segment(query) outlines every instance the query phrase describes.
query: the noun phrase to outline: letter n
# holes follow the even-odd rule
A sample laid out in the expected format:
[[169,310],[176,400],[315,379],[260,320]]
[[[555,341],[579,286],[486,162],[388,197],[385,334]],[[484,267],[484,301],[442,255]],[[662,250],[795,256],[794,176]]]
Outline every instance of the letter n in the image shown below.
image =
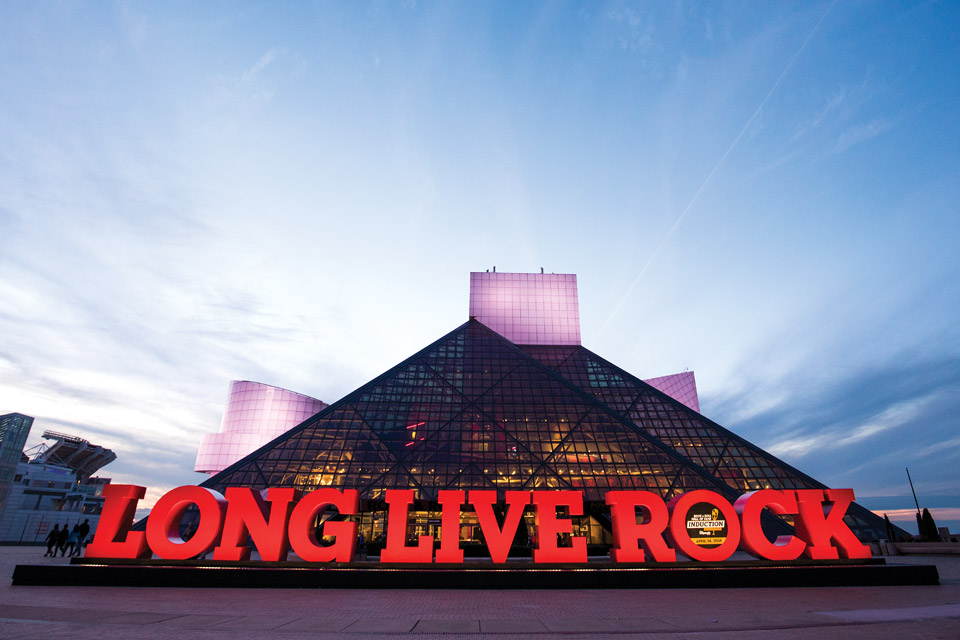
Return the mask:
[[228,502],[220,543],[214,550],[213,560],[249,560],[251,549],[246,542],[251,538],[263,561],[279,561],[286,560],[289,547],[287,532],[287,524],[298,493],[296,489],[273,487],[266,492],[269,505],[269,520],[264,516],[267,506],[259,493],[247,487],[228,487],[225,491],[225,496]]

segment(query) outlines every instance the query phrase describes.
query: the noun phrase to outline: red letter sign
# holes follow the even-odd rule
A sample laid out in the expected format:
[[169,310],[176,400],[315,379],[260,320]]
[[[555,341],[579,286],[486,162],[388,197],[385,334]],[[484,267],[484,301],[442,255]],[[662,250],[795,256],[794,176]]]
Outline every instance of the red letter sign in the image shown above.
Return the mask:
[[502,530],[498,524],[492,506],[496,501],[498,492],[491,490],[470,490],[469,495],[469,502],[473,505],[485,540],[493,562],[500,563],[506,562],[510,549],[523,514],[524,507],[530,503],[530,492],[518,491],[506,491],[505,496],[508,507]]
[[587,554],[586,539],[581,536],[570,536],[571,547],[560,547],[558,538],[563,534],[571,535],[573,520],[557,518],[557,509],[559,505],[569,506],[569,516],[583,516],[582,492],[578,491],[533,491],[532,500],[535,507],[535,519],[539,544],[533,551],[533,561],[537,563],[558,562],[587,562]]
[[[799,514],[795,521],[795,528],[798,534],[808,545],[804,553],[812,559],[838,559],[838,554],[844,558],[862,559],[871,557],[870,548],[859,541],[843,520],[847,508],[854,499],[853,489],[823,490],[796,490],[799,506]],[[833,504],[827,505],[823,504],[824,492],[827,500]],[[836,541],[836,549],[830,544]],[[827,506],[827,514],[823,512]]]
[[440,545],[435,554],[435,560],[439,563],[462,563],[464,556],[463,550],[459,546],[460,524],[460,510],[465,501],[466,492],[462,491],[448,490],[440,490],[438,494],[438,501],[441,506],[441,528]]
[[[157,501],[147,520],[146,533],[147,542],[154,553],[163,559],[182,560],[198,556],[208,552],[212,548],[221,529],[226,503],[225,498],[217,492],[197,486],[182,486],[169,491]],[[194,534],[187,540],[181,539],[179,531],[181,519],[187,508],[195,504],[199,510],[199,520]]]
[[[611,509],[614,546],[610,551],[610,558],[615,562],[644,562],[645,558],[644,547],[656,562],[675,562],[676,558],[675,551],[668,547],[662,535],[669,522],[669,513],[666,505],[660,496],[648,491],[608,491],[604,499]],[[637,524],[636,510],[638,506],[646,509],[650,515],[649,519],[642,524]],[[642,541],[644,548],[638,547]]]
[[[214,548],[214,561],[249,561],[252,542],[265,562],[285,561],[290,547],[306,562],[351,562],[356,551],[358,523],[346,517],[359,515],[359,491],[325,488],[310,492],[297,502],[300,492],[293,488],[274,488],[258,492],[246,487],[227,487],[225,496],[201,486],[180,486],[160,497],[146,521],[146,532],[130,531],[138,502],[146,495],[145,487],[109,483],[103,489],[104,504],[95,536],[86,549],[86,558],[148,559],[153,554],[165,559],[182,560],[204,555]],[[742,540],[744,550],[759,558],[776,562],[793,560],[804,554],[815,560],[871,558],[870,548],[861,542],[843,520],[855,494],[849,489],[758,490],[739,496],[734,507],[718,492],[700,489],[677,495],[666,505],[659,495],[648,491],[609,491],[604,495],[611,514],[613,542],[609,558],[615,562],[675,562],[677,550],[695,561],[721,562],[731,556]],[[463,563],[464,552],[460,547],[461,507],[471,504],[493,563],[505,563],[517,535],[526,505],[534,505],[535,526],[529,533],[535,563],[587,563],[587,537],[572,535],[572,519],[558,516],[558,508],[566,505],[568,516],[584,515],[581,491],[505,491],[505,503],[497,503],[497,490],[441,490],[436,493],[441,513],[439,543],[434,560],[439,563]],[[414,501],[414,489],[387,489],[383,496],[389,508],[386,541],[379,560],[386,563],[433,563],[435,537],[426,535],[408,541],[408,512]],[[794,515],[795,535],[781,535],[772,543],[761,528],[764,509],[776,516]],[[198,512],[193,533],[180,534],[187,509]],[[328,517],[323,511],[335,507],[340,516]],[[645,518],[638,524],[638,508],[642,508]]]
[[104,501],[101,514],[94,538],[86,547],[85,558],[121,558],[125,559],[148,558],[152,555],[147,545],[143,531],[130,532],[138,501],[144,497],[147,488],[133,485],[108,484],[103,487],[102,494]]
[[251,538],[263,561],[277,561],[286,560],[289,545],[286,533],[288,519],[293,508],[297,491],[292,488],[270,488],[267,492],[267,499],[270,504],[268,521],[264,514],[266,507],[260,493],[246,487],[228,487],[225,492],[228,503],[220,544],[214,549],[213,560],[249,560],[251,549],[247,544],[248,537]]
[[731,504],[717,493],[707,490],[695,490],[674,498],[669,503],[671,514],[669,533],[676,548],[693,560],[708,561],[721,561],[730,557],[738,547],[740,539],[740,524],[736,512]]
[[794,536],[779,536],[774,544],[769,542],[762,529],[760,520],[762,511],[766,506],[773,514],[796,514],[798,510],[796,498],[790,491],[760,490],[744,494],[737,500],[734,506],[742,521],[742,544],[745,550],[759,558],[782,561],[796,559],[802,554],[806,545],[802,540]]
[[334,536],[335,542],[328,546],[321,545],[316,536],[316,521],[319,514],[331,506],[335,507],[341,515],[356,515],[359,510],[359,491],[353,489],[341,491],[331,488],[322,488],[306,494],[297,504],[290,515],[288,531],[289,542],[293,550],[299,557],[308,562],[349,562],[353,559],[356,546],[357,523],[350,521],[337,521],[327,520],[322,524],[324,534]]
[[420,536],[417,545],[412,547],[406,546],[406,534],[408,526],[408,507],[414,502],[414,491],[410,489],[402,490],[391,489],[385,491],[385,500],[389,506],[388,515],[386,544],[381,553],[381,562],[410,562],[431,563],[433,556],[433,536]]

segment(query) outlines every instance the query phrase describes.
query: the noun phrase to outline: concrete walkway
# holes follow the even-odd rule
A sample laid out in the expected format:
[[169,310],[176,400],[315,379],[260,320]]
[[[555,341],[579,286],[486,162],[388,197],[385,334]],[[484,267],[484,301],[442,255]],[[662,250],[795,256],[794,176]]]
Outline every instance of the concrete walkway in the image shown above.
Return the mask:
[[938,565],[942,586],[900,587],[835,587],[829,588],[546,591],[360,590],[181,589],[94,587],[12,587],[8,581],[16,564],[64,563],[69,560],[43,558],[44,549],[33,547],[0,547],[0,638],[136,638],[142,640],[173,637],[240,640],[267,636],[292,640],[300,638],[437,638],[450,636],[511,638],[709,638],[717,640],[739,638],[871,638],[935,638],[960,639],[960,557],[899,557],[896,562]]

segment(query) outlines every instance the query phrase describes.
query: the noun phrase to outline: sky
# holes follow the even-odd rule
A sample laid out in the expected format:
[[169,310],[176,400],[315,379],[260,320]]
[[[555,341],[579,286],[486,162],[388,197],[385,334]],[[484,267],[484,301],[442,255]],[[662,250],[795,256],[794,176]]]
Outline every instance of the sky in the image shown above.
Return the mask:
[[909,467],[920,502],[943,524],[960,531],[960,78],[960,4],[952,2],[350,2],[0,2],[0,410],[35,416],[29,446],[47,429],[78,435],[117,451],[118,459],[100,472],[114,481],[148,486],[148,503],[170,488],[204,480],[192,470],[200,437],[217,431],[230,380],[248,378],[333,402],[466,321],[470,271],[577,273],[583,345],[641,378],[695,370],[703,414],[830,486],[853,488],[864,506],[889,512],[906,529],[916,529],[905,467]]

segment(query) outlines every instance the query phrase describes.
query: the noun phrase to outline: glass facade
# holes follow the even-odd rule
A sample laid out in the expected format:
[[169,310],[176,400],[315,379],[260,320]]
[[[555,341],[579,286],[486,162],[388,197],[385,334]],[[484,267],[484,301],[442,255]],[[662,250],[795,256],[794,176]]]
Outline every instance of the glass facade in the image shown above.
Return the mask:
[[23,449],[35,418],[17,413],[11,413],[0,416],[0,511],[2,511],[8,495],[18,464],[21,460]]
[[699,413],[700,409],[694,371],[686,371],[681,373],[646,379],[642,381],[665,393],[690,408]]
[[577,282],[575,274],[556,274],[498,273],[494,272],[475,272],[470,274],[470,290],[469,315],[516,344],[557,345],[580,345],[580,333]]
[[280,388],[251,381],[231,381],[227,402],[219,432],[202,436],[194,470],[199,472],[214,473],[222,470],[329,405],[317,399]]
[[[413,488],[421,501],[411,519],[419,533],[436,533],[439,523],[435,500],[440,489],[493,489],[501,495],[507,490],[572,489],[583,491],[587,514],[574,523],[592,543],[609,544],[609,517],[602,499],[607,490],[646,489],[668,498],[695,489],[713,489],[732,501],[745,491],[761,488],[827,488],[728,431],[688,407],[577,344],[518,346],[474,319],[201,484],[222,492],[229,486],[359,489],[362,502],[361,530],[369,541],[381,535],[384,489]],[[850,509],[849,523],[862,539],[883,538],[883,521],[860,507]],[[789,532],[790,521],[767,514],[764,528],[772,534]],[[461,540],[475,540],[468,513],[461,523]]]

